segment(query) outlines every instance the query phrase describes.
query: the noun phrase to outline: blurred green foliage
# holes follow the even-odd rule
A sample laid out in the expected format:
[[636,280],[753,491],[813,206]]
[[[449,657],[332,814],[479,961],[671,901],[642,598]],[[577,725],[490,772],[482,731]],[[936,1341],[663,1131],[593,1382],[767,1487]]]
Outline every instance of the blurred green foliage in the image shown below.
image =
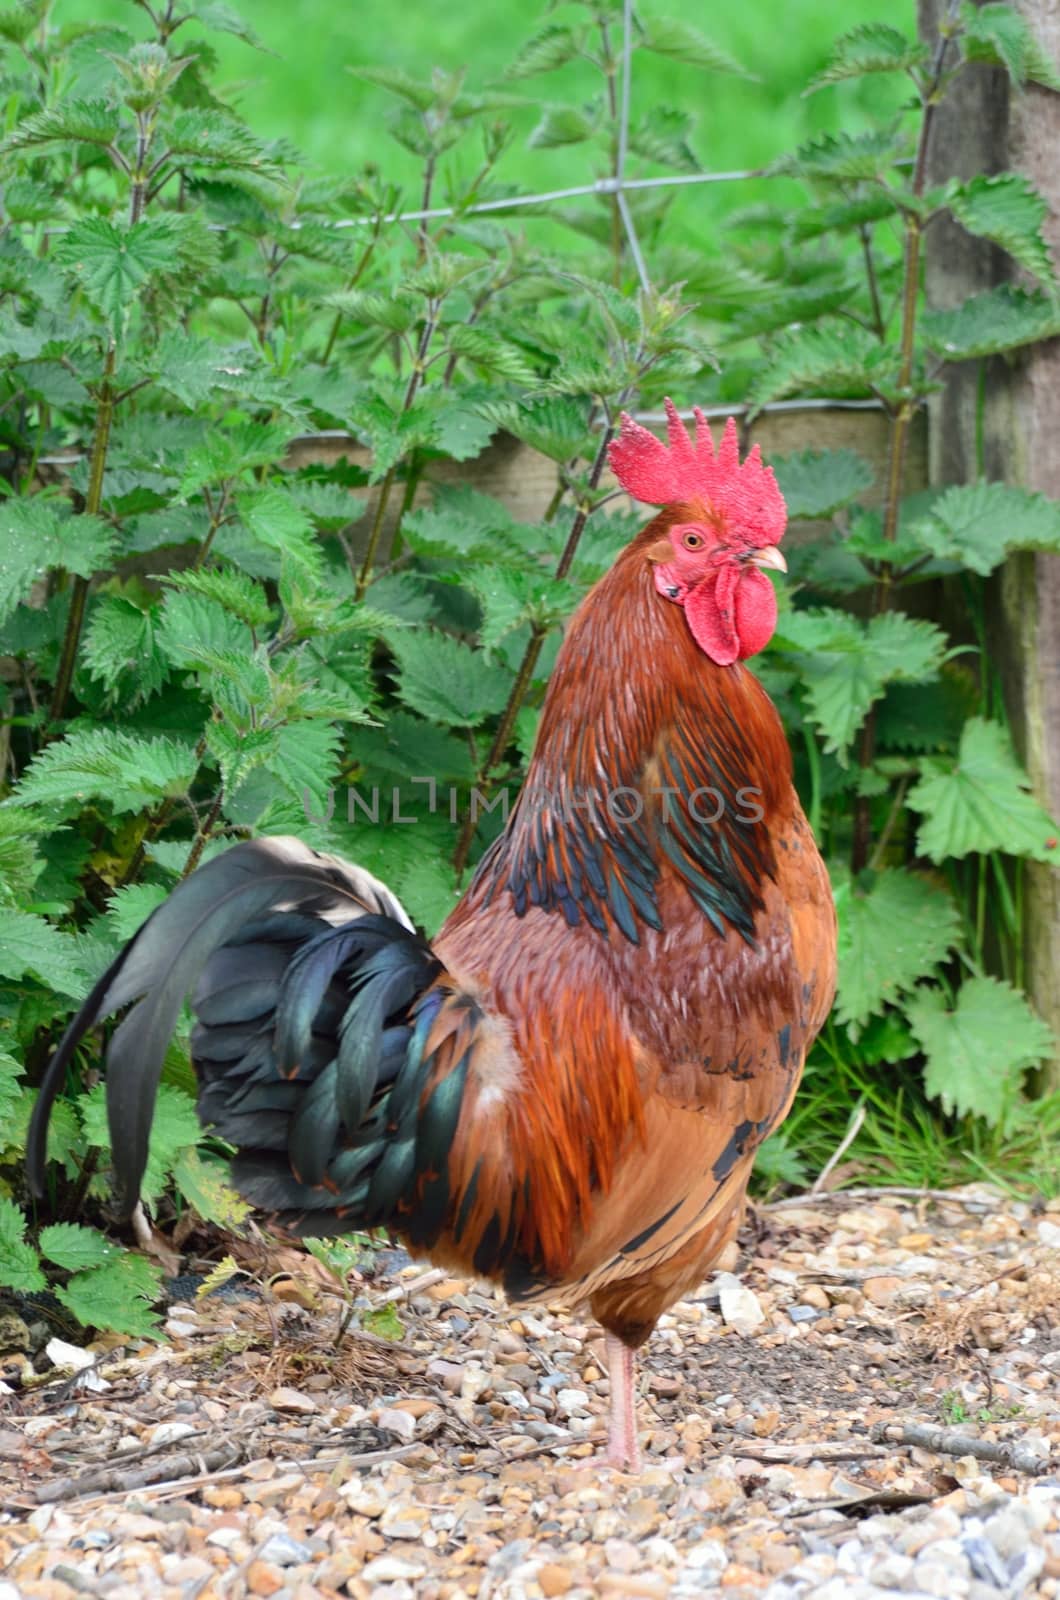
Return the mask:
[[[469,88],[499,82],[531,32],[549,22],[568,22],[579,13],[573,4],[523,6],[511,2],[445,7],[423,0],[409,0],[400,7],[400,27],[388,5],[349,5],[340,0],[255,0],[234,0],[232,8],[251,25],[269,53],[252,51],[236,36],[208,32],[228,99],[261,138],[289,138],[309,165],[350,175],[368,162],[380,163],[389,179],[404,186],[406,204],[419,198],[419,168],[414,158],[379,131],[391,102],[384,90],[357,82],[346,69],[366,65],[400,68],[422,78],[433,68],[468,71]],[[862,23],[885,21],[910,33],[916,25],[912,0],[758,0],[754,5],[718,8],[683,0],[656,2],[643,9],[646,18],[664,12],[704,32],[754,77],[710,76],[671,58],[639,56],[632,95],[635,110],[677,106],[694,112],[699,127],[691,144],[705,171],[760,168],[820,133],[877,125],[908,99],[908,85],[883,73],[847,80],[808,97],[802,92],[827,61],[835,36]],[[528,78],[513,86],[534,103],[510,118],[517,133],[500,172],[521,188],[543,190],[588,180],[587,157],[579,150],[526,148],[542,100],[577,106],[597,90],[597,74],[585,61],[572,61],[553,74]],[[698,186],[676,197],[672,216],[689,244],[716,250],[715,230],[721,218],[760,199],[796,203],[798,186],[774,183]],[[66,0],[62,15],[71,21],[116,22],[145,38],[152,36],[150,21],[131,0]],[[192,24],[184,37],[204,37],[205,30]],[[551,237],[553,224],[544,219],[535,226]]]

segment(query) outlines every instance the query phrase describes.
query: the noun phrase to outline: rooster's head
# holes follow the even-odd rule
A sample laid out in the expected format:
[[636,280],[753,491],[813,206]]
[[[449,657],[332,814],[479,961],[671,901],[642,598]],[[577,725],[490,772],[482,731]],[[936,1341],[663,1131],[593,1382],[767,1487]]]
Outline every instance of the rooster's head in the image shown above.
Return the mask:
[[645,536],[644,558],[652,564],[657,594],[682,606],[696,643],[718,665],[729,665],[763,649],[776,628],[777,606],[772,584],[761,568],[787,569],[777,544],[785,531],[787,510],[772,470],[763,466],[757,444],[741,464],[735,421],[728,418],[717,453],[704,412],[695,408],[696,433],[693,443],[671,400],[667,399],[668,446],[623,412],[620,436],[609,445],[610,464],[620,484],[634,499],[666,509]]

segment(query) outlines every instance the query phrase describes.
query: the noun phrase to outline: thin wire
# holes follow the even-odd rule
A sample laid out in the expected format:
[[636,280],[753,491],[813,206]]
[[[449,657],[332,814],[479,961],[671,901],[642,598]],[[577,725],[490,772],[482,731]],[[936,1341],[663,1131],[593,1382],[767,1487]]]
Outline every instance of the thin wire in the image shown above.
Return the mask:
[[650,295],[652,286],[627,197],[623,189],[628,142],[630,113],[633,16],[632,0],[624,0],[623,17],[622,81],[619,123],[619,134],[615,178],[615,197],[618,210],[628,241],[642,291]]
[[[708,183],[735,182],[775,176],[762,168],[710,173],[674,175],[635,179],[605,177],[590,183],[529,195],[517,195],[477,203],[464,207],[436,207],[425,209],[318,222],[312,224],[340,230],[371,225],[447,219],[459,216],[505,211],[586,196],[620,194],[625,191]],[[304,225],[296,221],[289,225],[294,232]],[[219,223],[213,231],[224,232],[230,231]]]
[[624,0],[623,22],[622,78],[619,127],[619,140],[615,176],[620,186],[624,180],[628,143],[631,97],[632,34],[633,18],[632,0]]
[[617,202],[620,215],[623,222],[642,290],[650,294],[652,286],[625,193],[620,187],[617,192]]

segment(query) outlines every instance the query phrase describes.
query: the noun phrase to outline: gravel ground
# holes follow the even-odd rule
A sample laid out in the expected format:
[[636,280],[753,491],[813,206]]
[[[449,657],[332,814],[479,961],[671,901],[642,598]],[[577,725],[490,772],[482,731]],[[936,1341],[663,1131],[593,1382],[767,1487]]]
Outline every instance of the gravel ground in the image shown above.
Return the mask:
[[[0,1397],[0,1600],[91,1595],[117,1600],[238,1600],[247,1595],[287,1600],[505,1600],[554,1596],[726,1597],[730,1600],[855,1600],[893,1593],[957,1600],[1060,1595],[1060,1201],[1040,1213],[978,1185],[945,1195],[834,1195],[757,1211],[719,1274],[662,1320],[643,1363],[640,1407],[646,1466],[636,1478],[602,1469],[591,1460],[607,1409],[602,1340],[594,1326],[567,1313],[512,1313],[487,1289],[389,1258],[389,1274],[359,1287],[363,1306],[392,1305],[405,1330],[397,1344],[354,1331],[335,1352],[336,1309],[314,1264],[284,1248],[271,1250],[268,1272],[283,1272],[268,1300],[214,1296],[169,1308],[166,1347],[93,1347],[96,1365],[67,1380],[17,1349],[0,1358],[8,1392]],[[52,1331],[36,1327],[0,1310],[0,1340],[33,1348]]]

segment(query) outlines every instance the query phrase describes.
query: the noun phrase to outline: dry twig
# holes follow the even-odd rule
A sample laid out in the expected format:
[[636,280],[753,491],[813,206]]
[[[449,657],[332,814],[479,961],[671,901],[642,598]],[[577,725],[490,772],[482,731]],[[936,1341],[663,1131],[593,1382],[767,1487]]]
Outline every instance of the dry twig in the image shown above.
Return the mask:
[[979,1439],[952,1429],[941,1428],[926,1424],[879,1423],[872,1426],[871,1437],[878,1442],[889,1442],[918,1447],[935,1453],[960,1457],[971,1456],[978,1460],[999,1464],[1030,1475],[1040,1475],[1049,1468],[1049,1459],[1015,1442],[1010,1444]]
[[956,1190],[949,1190],[900,1186],[862,1187],[841,1190],[803,1193],[786,1197],[757,1207],[760,1212],[770,1212],[792,1208],[817,1206],[827,1202],[863,1200],[876,1200],[886,1197],[929,1200],[982,1209],[988,1209],[988,1201],[981,1195],[966,1195]]

